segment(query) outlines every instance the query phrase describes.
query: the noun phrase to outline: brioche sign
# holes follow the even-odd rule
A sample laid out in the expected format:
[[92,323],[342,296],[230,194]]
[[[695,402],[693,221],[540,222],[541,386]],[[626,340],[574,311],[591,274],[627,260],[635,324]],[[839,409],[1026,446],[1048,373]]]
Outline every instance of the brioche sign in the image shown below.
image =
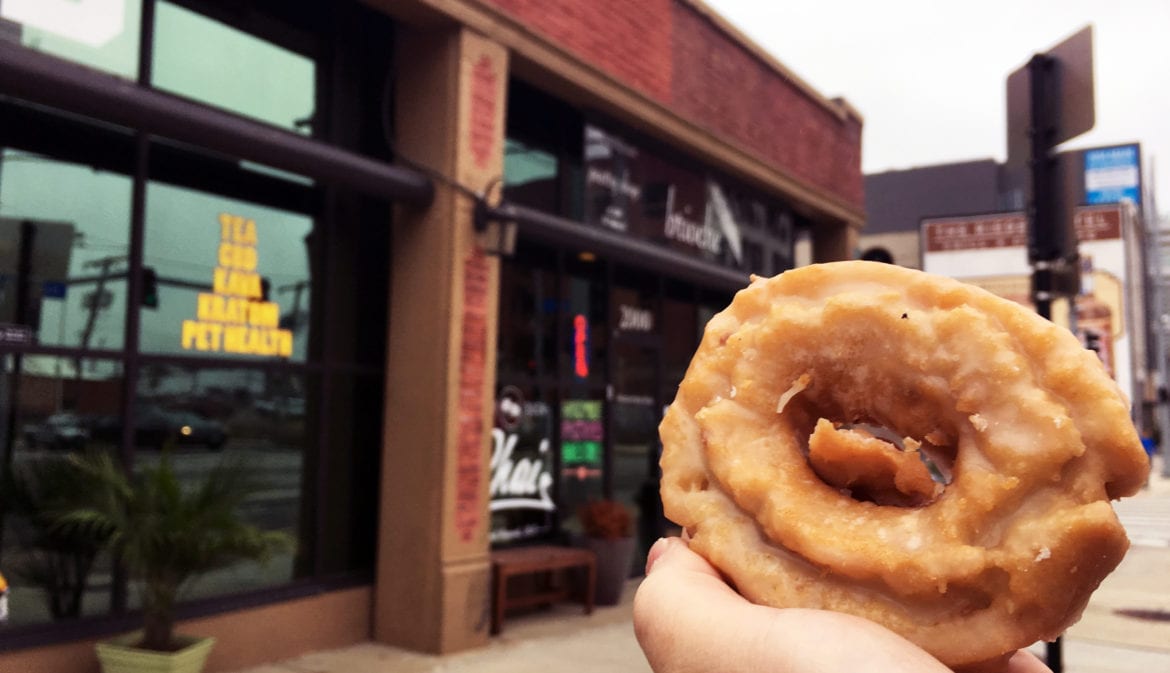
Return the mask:
[[212,281],[212,291],[198,293],[196,319],[182,322],[181,345],[184,350],[264,356],[290,357],[293,349],[293,332],[279,327],[280,309],[278,303],[266,301],[262,278],[257,271],[258,257],[256,224],[254,220],[221,212],[219,216],[220,238]]

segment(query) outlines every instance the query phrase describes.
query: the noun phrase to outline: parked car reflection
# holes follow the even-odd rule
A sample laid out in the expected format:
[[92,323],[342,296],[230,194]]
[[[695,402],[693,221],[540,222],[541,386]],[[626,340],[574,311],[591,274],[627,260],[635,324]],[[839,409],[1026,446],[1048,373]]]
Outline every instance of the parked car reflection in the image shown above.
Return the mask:
[[[144,405],[138,409],[134,425],[134,442],[136,446],[159,449],[171,446],[202,445],[213,451],[221,449],[226,442],[227,436],[223,425],[216,421],[204,418],[191,412],[167,410],[153,405]],[[94,424],[91,436],[95,439],[117,443],[122,438],[121,417],[109,416],[101,419]]]
[[86,419],[77,414],[69,412],[63,412],[50,415],[41,424],[27,425],[24,430],[24,437],[30,448],[42,448],[65,451],[75,451],[83,449],[90,435]]

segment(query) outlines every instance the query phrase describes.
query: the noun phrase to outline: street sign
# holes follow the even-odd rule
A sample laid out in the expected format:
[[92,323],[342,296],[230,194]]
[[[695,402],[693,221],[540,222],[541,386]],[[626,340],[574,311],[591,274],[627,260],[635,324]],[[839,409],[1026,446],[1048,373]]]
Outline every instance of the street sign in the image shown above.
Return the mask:
[[65,283],[60,281],[42,281],[42,295],[43,299],[65,299],[67,292],[67,287]]
[[[1054,124],[1052,144],[1057,145],[1092,129],[1095,123],[1095,110],[1092,25],[1088,25],[1044,54],[1056,62],[1054,91],[1057,112]],[[1031,123],[1031,107],[1029,93],[1030,80],[1028,66],[1024,65],[1009,75],[1007,82],[1007,119],[1008,163],[1024,167],[1028,158],[1029,142],[1028,130]]]
[[1092,149],[1084,151],[1084,185],[1087,204],[1103,204],[1116,203],[1127,200],[1140,205],[1140,154],[1137,144]]

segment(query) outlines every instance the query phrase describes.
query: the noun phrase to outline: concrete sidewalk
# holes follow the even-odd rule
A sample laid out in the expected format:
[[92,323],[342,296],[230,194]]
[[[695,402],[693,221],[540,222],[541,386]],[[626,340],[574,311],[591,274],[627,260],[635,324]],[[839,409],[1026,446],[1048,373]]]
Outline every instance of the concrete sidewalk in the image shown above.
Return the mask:
[[634,636],[632,626],[632,600],[639,580],[631,580],[624,592],[622,604],[612,607],[596,607],[592,615],[584,615],[580,604],[563,604],[547,609],[507,618],[500,635],[492,638],[488,646],[469,652],[442,656],[426,655],[372,643],[365,643],[338,650],[314,653],[283,662],[237,672],[247,673],[546,673],[553,671],[636,673],[651,673]]
[[[621,606],[597,608],[591,616],[582,615],[581,607],[569,604],[507,619],[502,633],[486,647],[470,652],[444,656],[423,655],[373,643],[313,654],[236,673],[456,673],[546,673],[550,671],[572,671],[576,673],[646,673],[650,670],[634,638],[631,619],[632,600],[638,581],[633,579],[626,589]],[[1145,673],[1170,670],[1170,590],[1170,534],[1162,534],[1170,529],[1170,482],[1156,466],[1149,485],[1140,495],[1119,505],[1123,521],[1153,521],[1157,535],[1134,545],[1124,561],[1095,593],[1081,621],[1069,629],[1062,642],[1065,673]],[[1039,643],[1031,649],[1043,657],[1044,643]]]

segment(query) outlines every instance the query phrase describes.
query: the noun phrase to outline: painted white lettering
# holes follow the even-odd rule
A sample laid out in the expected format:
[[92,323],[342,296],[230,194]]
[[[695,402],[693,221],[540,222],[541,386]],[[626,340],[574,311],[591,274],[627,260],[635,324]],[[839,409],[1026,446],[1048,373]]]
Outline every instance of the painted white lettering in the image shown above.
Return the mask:
[[721,233],[715,229],[702,226],[688,219],[681,212],[672,212],[667,216],[664,229],[665,238],[678,241],[715,254],[719,253],[723,238]]
[[[521,458],[518,462],[512,458],[519,436],[496,427],[492,431],[493,449],[490,465],[492,475],[490,483],[491,512],[520,509],[534,509],[555,512],[556,506],[549,493],[553,483],[553,476],[546,468],[543,459]],[[540,440],[539,452],[543,457],[549,451],[549,439]]]

